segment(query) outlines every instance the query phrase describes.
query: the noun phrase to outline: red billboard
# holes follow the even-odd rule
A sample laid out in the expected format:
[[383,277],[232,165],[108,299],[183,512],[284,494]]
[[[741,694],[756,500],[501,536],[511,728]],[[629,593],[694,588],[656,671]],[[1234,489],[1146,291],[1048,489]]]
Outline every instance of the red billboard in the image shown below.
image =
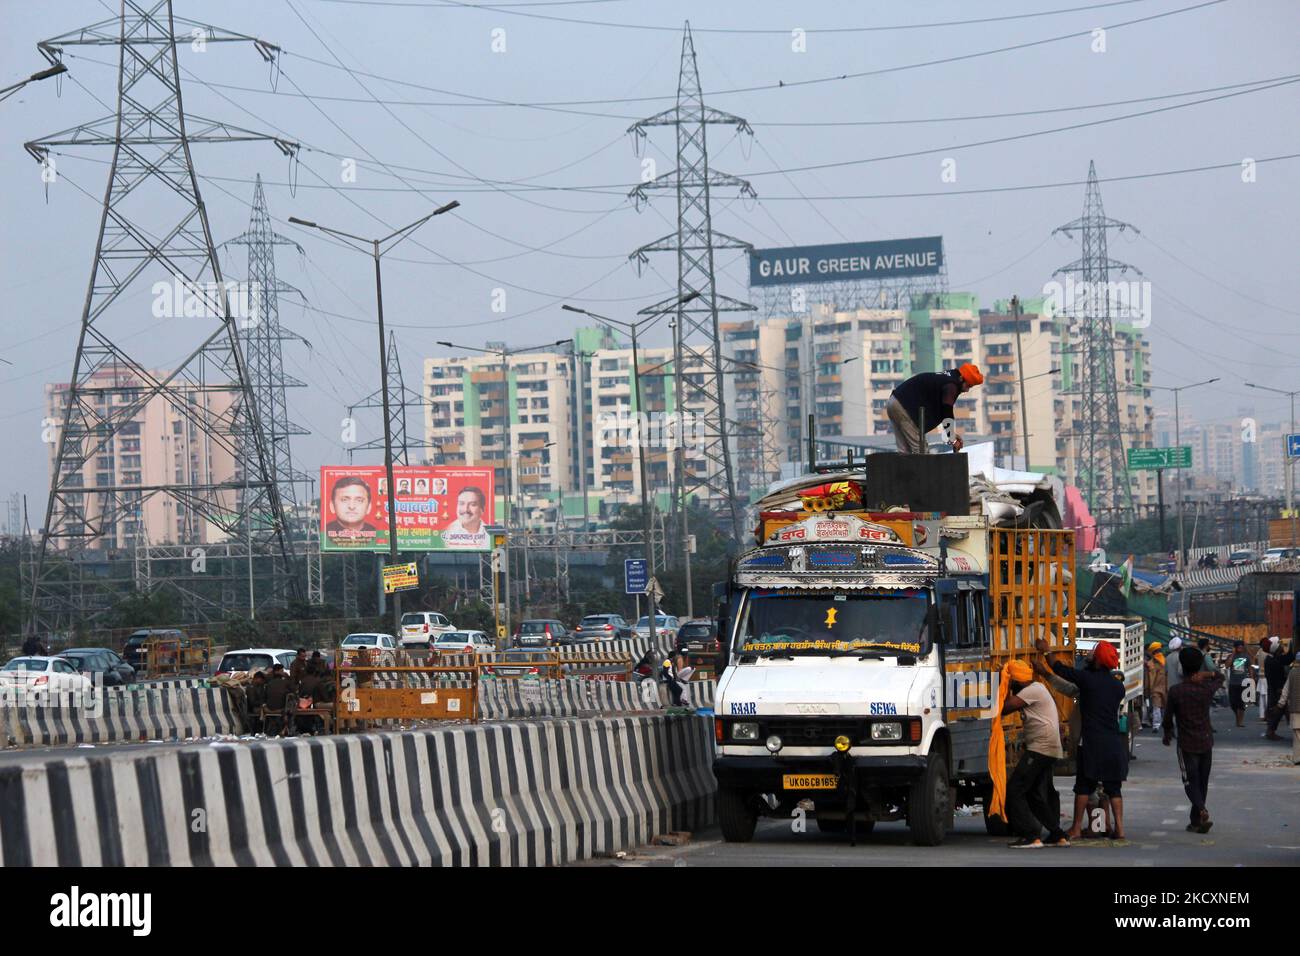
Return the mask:
[[320,543],[322,551],[389,551],[388,511],[391,500],[396,513],[398,550],[403,551],[488,551],[492,541],[486,527],[494,522],[493,469],[446,466],[394,466],[394,494],[390,494],[384,466],[322,466],[321,475]]

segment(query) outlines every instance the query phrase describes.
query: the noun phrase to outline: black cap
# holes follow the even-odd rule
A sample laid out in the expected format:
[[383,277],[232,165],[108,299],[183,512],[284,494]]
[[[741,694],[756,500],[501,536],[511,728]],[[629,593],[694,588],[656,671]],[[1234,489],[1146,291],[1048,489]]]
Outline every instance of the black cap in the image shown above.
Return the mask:
[[273,672],[278,671],[283,671],[283,663],[277,662],[273,665],[272,670]]

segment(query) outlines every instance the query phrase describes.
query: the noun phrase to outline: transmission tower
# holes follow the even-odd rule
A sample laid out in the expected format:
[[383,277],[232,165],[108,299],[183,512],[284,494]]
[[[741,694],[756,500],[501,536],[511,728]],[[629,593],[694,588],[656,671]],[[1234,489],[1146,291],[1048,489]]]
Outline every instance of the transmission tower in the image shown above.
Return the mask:
[[1114,526],[1131,522],[1136,513],[1128,474],[1120,416],[1115,361],[1114,319],[1130,318],[1122,301],[1112,301],[1110,278],[1112,272],[1122,275],[1130,271],[1141,274],[1135,267],[1107,257],[1107,230],[1137,230],[1130,224],[1105,217],[1094,163],[1090,161],[1083,216],[1053,230],[1071,237],[1077,231],[1081,237],[1081,257],[1053,273],[1074,279],[1074,291],[1065,296],[1062,310],[1079,338],[1082,408],[1072,430],[1076,460],[1076,479],[1090,508],[1100,524]]
[[[34,615],[44,627],[60,627],[87,615],[78,586],[80,555],[97,546],[116,544],[118,518],[139,514],[145,502],[157,495],[169,497],[185,530],[212,525],[234,538],[251,525],[261,546],[287,568],[292,566],[292,545],[286,531],[270,448],[261,421],[191,155],[191,143],[271,140],[288,156],[296,144],[184,112],[176,44],[250,42],[271,63],[279,49],[256,38],[173,17],[171,0],[122,0],[119,16],[37,44],[43,55],[56,66],[69,46],[114,47],[119,68],[115,114],[26,144],[27,150],[48,170],[54,169],[52,152],[61,147],[112,146],[112,153],[93,262],[69,384],[65,388],[50,491],[32,585]],[[115,471],[94,482],[87,469],[118,449],[118,436],[138,432],[147,406],[159,397],[184,420],[180,423],[204,457],[247,455],[243,480],[217,480],[209,467],[197,474],[183,462],[173,470],[170,460],[147,481],[130,482]],[[165,332],[169,343],[189,335],[181,364],[167,371],[130,355],[124,346],[140,307],[114,306],[129,290],[158,288],[158,284],[177,289],[172,311],[181,315]],[[72,568],[50,559],[53,546],[71,558]],[[176,309],[180,289],[195,309]]]
[[[390,332],[387,353],[387,369],[389,401],[389,423],[394,464],[411,465],[410,450],[439,447],[421,443],[413,443],[408,440],[407,408],[424,408],[426,403],[420,393],[406,387],[400,361],[400,353],[394,332]],[[382,409],[382,390],[376,390],[347,409],[350,418],[357,409]],[[357,444],[348,449],[349,463],[355,453],[360,451],[383,450],[385,446],[383,438],[379,437],[368,442]]]
[[677,168],[640,185],[630,193],[640,208],[651,190],[672,190],[677,200],[677,231],[639,248],[631,255],[641,267],[651,252],[674,252],[677,258],[678,288],[674,297],[641,310],[642,316],[670,310],[676,313],[674,328],[674,370],[675,406],[680,415],[688,409],[702,409],[705,444],[700,451],[705,463],[702,472],[687,472],[679,441],[674,479],[674,502],[684,520],[686,500],[693,490],[703,490],[710,506],[724,505],[735,540],[741,540],[743,507],[737,500],[729,433],[735,427],[727,420],[724,393],[724,373],[719,327],[719,312],[752,311],[756,307],[716,292],[715,249],[752,250],[751,244],[713,230],[710,205],[712,188],[739,189],[742,195],[757,198],[749,182],[709,168],[706,131],[710,125],[733,126],[752,137],[752,129],[743,118],[705,106],[689,22],[683,34],[677,102],[672,108],[634,124],[629,130],[640,148],[651,126],[676,127]]
[[[245,495],[242,482],[251,474],[245,463],[257,462],[255,423],[260,422],[268,447],[272,475],[279,494],[282,519],[293,540],[300,543],[309,565],[308,600],[319,603],[319,548],[312,548],[308,536],[314,537],[315,526],[301,527],[297,506],[311,502],[312,477],[294,468],[291,447],[291,437],[310,434],[307,430],[290,421],[286,389],[304,387],[306,383],[284,372],[282,342],[303,340],[280,324],[278,305],[280,293],[297,294],[297,290],[278,279],[275,258],[275,246],[289,246],[302,253],[301,245],[274,232],[260,173],[256,179],[248,231],[222,245],[241,245],[247,247],[248,267],[246,279],[250,306],[249,320],[243,323],[241,342],[257,415],[244,417],[237,432],[236,480],[241,483],[239,498],[241,512],[245,514],[245,535],[258,530],[247,526],[254,513],[252,495]],[[272,600],[283,598],[288,569],[277,568],[271,583]]]

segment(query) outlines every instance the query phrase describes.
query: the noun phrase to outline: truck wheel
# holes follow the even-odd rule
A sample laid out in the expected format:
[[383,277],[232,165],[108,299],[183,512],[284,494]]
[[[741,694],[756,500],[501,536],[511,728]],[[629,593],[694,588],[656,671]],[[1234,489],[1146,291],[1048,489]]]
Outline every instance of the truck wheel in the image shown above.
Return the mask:
[[914,843],[923,846],[937,846],[942,842],[951,820],[952,812],[946,760],[943,750],[930,754],[925,772],[911,785],[908,804],[908,824]]
[[1136,742],[1138,738],[1141,724],[1141,716],[1140,707],[1134,703],[1130,703],[1128,710],[1128,731],[1127,740],[1128,754],[1131,759],[1136,759]]
[[720,788],[718,792],[718,805],[719,823],[723,837],[726,842],[747,843],[753,838],[757,820],[757,813],[747,801],[744,794],[738,790],[727,788]]

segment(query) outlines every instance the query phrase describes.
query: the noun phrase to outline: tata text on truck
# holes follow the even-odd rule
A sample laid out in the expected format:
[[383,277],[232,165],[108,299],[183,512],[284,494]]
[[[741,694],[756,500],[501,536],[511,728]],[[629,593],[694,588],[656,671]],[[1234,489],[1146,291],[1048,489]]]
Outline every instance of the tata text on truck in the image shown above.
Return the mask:
[[[984,515],[913,512],[822,511],[814,507],[761,515],[757,546],[737,558],[725,602],[725,669],[717,687],[714,771],[719,783],[719,821],[726,841],[748,841],[760,815],[792,817],[801,801],[811,798],[822,831],[868,833],[877,822],[906,821],[916,844],[938,845],[952,824],[955,806],[984,805],[992,788],[987,757],[1000,668],[1012,658],[1028,658],[1040,636],[1059,652],[1072,647],[1074,550],[1071,531],[993,527]],[[1008,763],[1013,766],[1021,747],[1019,715],[1005,717]],[[1056,696],[1063,723],[1069,717],[1070,700]]]

